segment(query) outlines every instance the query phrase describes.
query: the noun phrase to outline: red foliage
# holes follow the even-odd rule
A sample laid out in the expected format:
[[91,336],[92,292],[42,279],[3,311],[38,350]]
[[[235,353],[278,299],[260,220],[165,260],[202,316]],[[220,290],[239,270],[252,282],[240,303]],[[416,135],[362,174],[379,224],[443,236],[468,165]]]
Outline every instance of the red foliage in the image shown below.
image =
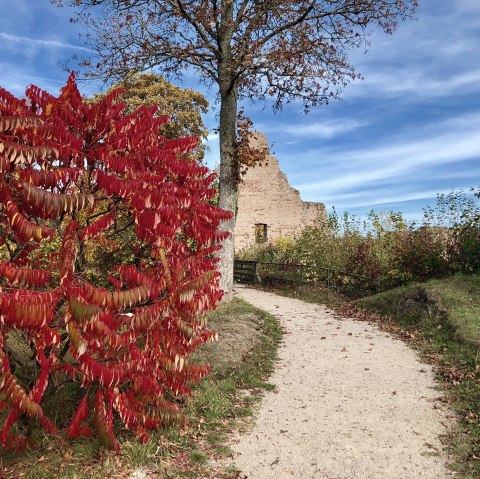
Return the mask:
[[[197,142],[191,138],[167,141],[157,133],[164,118],[155,118],[154,109],[142,108],[128,115],[123,114],[124,105],[115,101],[121,92],[114,92],[96,104],[83,102],[72,75],[57,99],[33,85],[26,90],[27,100],[20,100],[0,88],[0,257],[9,259],[0,263],[0,400],[9,413],[0,433],[3,447],[20,448],[29,444],[28,440],[10,433],[10,429],[22,415],[36,418],[49,433],[58,433],[57,426],[44,413],[41,403],[52,376],[68,376],[87,388],[66,431],[68,437],[91,436],[91,425],[105,447],[118,451],[119,445],[113,433],[113,412],[144,441],[148,437],[146,431],[183,419],[181,411],[167,399],[189,392],[188,384],[199,379],[208,372],[208,367],[191,364],[186,358],[198,344],[215,338],[215,333],[204,329],[203,313],[216,306],[221,297],[214,254],[225,234],[218,232],[219,223],[231,215],[209,204],[215,194],[209,169],[186,158]],[[102,287],[87,281],[88,260],[84,249],[92,241],[100,248],[118,238],[124,238],[121,233],[128,234],[130,248],[138,253],[132,264],[116,264],[102,277]],[[26,335],[40,367],[31,389],[18,380],[7,343],[13,329]],[[87,391],[96,391],[94,398]]]

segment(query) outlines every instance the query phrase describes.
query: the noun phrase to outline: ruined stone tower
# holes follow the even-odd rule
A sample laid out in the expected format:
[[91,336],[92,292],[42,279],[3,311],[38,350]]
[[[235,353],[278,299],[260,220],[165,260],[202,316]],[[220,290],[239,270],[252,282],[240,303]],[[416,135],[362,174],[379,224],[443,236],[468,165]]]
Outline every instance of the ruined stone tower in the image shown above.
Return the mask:
[[[287,177],[280,169],[278,160],[268,152],[268,165],[262,167],[250,168],[243,178],[243,182],[239,185],[238,204],[238,209],[235,228],[235,247],[236,251],[256,242],[262,242],[271,241],[281,236],[294,236],[302,231],[305,227],[314,225],[318,222],[327,220],[325,207],[322,203],[308,202],[303,202],[298,191],[289,185]],[[252,140],[260,147],[268,147],[268,141],[263,133],[256,132]]]

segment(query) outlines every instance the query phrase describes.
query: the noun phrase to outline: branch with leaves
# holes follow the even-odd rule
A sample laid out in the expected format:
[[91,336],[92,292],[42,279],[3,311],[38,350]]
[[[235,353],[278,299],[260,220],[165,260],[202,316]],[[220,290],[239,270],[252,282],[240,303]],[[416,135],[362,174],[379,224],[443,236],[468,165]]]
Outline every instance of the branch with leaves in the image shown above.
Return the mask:
[[[9,411],[0,433],[0,443],[5,449],[29,446],[29,438],[19,434],[21,417],[37,418],[45,430],[58,435],[59,429],[46,414],[41,404],[55,382],[75,381],[85,390],[66,432],[70,438],[95,434],[104,446],[118,451],[119,444],[112,432],[114,414],[144,442],[150,430],[184,419],[173,399],[189,392],[189,384],[206,375],[210,367],[191,363],[188,357],[198,344],[215,339],[216,333],[205,329],[204,312],[213,309],[222,296],[214,255],[226,234],[218,231],[219,223],[231,214],[212,205],[214,175],[189,157],[198,144],[195,138],[167,138],[159,133],[167,118],[155,115],[155,108],[141,107],[129,111],[119,99],[121,91],[112,91],[95,103],[83,101],[72,75],[57,98],[33,86],[27,88],[26,99],[19,99],[0,88],[0,228],[2,239],[0,259],[0,408]],[[134,255],[128,263],[119,252],[94,276],[96,257],[125,235]],[[27,346],[37,365],[28,381],[20,375],[19,354],[14,345],[22,338],[29,340]]]

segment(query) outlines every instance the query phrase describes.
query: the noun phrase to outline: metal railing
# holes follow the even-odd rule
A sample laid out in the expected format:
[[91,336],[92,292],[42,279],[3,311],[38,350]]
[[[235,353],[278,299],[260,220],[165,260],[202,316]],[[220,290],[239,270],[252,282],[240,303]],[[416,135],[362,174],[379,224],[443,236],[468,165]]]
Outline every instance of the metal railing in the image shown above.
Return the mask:
[[238,282],[243,282],[249,284],[292,285],[310,284],[323,285],[328,290],[334,290],[350,296],[361,296],[378,291],[378,283],[376,279],[367,276],[327,267],[310,265],[287,263],[271,263],[252,261],[243,261],[235,260],[235,267],[236,273],[235,280]]
[[235,260],[234,265],[234,281],[239,283],[248,284],[253,284],[257,283],[256,276],[257,261],[249,261]]

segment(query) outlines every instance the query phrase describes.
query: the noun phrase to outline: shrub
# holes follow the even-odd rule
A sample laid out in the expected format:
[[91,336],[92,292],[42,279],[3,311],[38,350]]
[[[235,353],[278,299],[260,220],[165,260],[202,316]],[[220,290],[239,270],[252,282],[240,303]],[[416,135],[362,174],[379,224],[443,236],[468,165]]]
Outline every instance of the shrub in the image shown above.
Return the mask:
[[327,267],[343,271],[347,268],[347,264],[349,257],[355,254],[359,244],[364,240],[361,231],[361,226],[355,217],[346,214],[340,219],[334,210],[327,218],[327,222],[323,223],[316,227],[308,227],[299,236],[297,240],[297,253],[302,263],[318,267]]
[[480,269],[480,205],[477,203],[480,198],[480,189],[473,193],[475,200],[469,199],[470,201],[465,200],[461,205],[460,211],[454,223],[455,242],[451,249],[452,255],[456,260],[453,265],[455,269],[467,273],[471,273]]
[[346,271],[357,276],[358,277],[353,277],[357,288],[363,291],[368,291],[375,292],[382,273],[380,264],[373,247],[374,241],[371,237],[365,239],[359,243],[355,252],[348,257],[346,267]]
[[[83,101],[72,75],[57,98],[32,85],[26,91],[27,100],[20,100],[0,88],[0,246],[2,258],[0,265],[0,406],[8,412],[0,436],[3,447],[24,447],[29,439],[12,433],[12,428],[21,417],[35,418],[51,434],[64,427],[69,438],[96,434],[104,446],[118,451],[119,444],[113,433],[113,413],[142,440],[147,440],[149,430],[184,419],[174,402],[176,395],[189,393],[188,383],[199,380],[210,368],[190,363],[187,357],[197,345],[214,338],[216,333],[206,330],[202,313],[214,307],[221,297],[213,254],[224,237],[216,228],[229,214],[208,203],[215,194],[208,169],[187,158],[197,142],[192,138],[167,140],[157,134],[166,117],[155,117],[155,108],[141,107],[131,114],[123,114],[124,104],[115,102],[121,91],[112,92],[95,105]],[[56,424],[43,412],[42,403],[48,395],[55,397],[55,385],[72,380],[84,388],[69,424]],[[106,248],[111,252],[100,269],[94,262]],[[113,252],[129,250],[129,264],[125,255]]]
[[435,228],[428,226],[424,226],[417,230],[410,229],[397,235],[394,248],[392,254],[390,270],[402,271],[406,277],[416,281],[425,281],[430,278],[438,278],[447,276],[450,270],[449,265],[451,259],[448,254],[447,246],[451,233],[447,230],[440,228]]
[[293,238],[288,236],[277,238],[273,241],[265,243],[256,243],[242,249],[236,255],[236,259],[247,260],[254,260],[266,263],[294,263],[297,261],[296,244]]
[[[364,222],[346,212],[342,217],[338,217],[335,210],[329,215],[326,222],[316,227],[306,227],[289,247],[280,244],[255,245],[241,252],[246,259],[254,259],[263,262],[299,263],[315,267],[307,269],[304,277],[309,281],[323,281],[325,274],[317,268],[329,268],[371,278],[371,282],[366,289],[371,291],[375,288],[387,289],[417,281],[444,277],[457,271],[472,272],[480,268],[480,218],[479,191],[472,197],[461,191],[454,191],[446,195],[438,195],[435,206],[426,208],[422,225],[406,224],[401,213],[376,213],[372,210]],[[365,289],[365,284],[339,273],[331,282],[336,285],[344,283],[351,289]]]

